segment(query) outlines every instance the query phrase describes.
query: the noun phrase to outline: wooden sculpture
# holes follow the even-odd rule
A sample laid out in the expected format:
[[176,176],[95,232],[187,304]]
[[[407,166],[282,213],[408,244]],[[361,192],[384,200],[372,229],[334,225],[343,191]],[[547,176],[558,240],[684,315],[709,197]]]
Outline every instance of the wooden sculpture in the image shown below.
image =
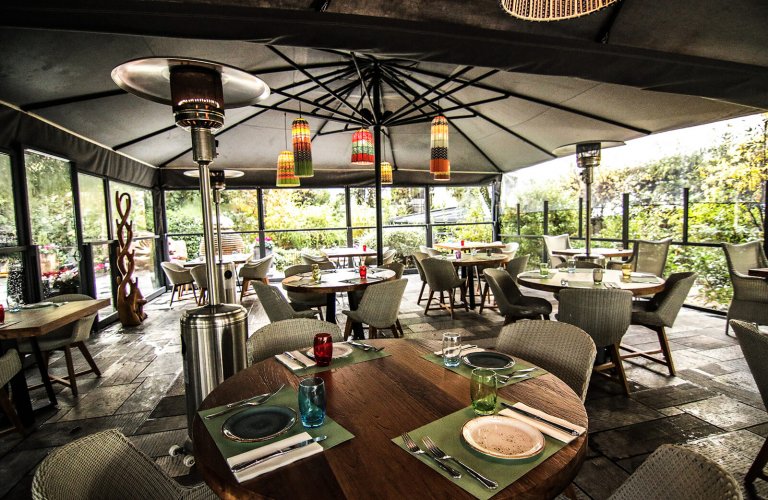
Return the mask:
[[127,193],[120,193],[116,191],[116,209],[120,217],[116,220],[119,251],[117,258],[118,275],[117,280],[117,309],[120,320],[123,326],[137,326],[148,316],[142,311],[146,302],[138,287],[138,277],[134,281],[132,277],[135,267],[134,259],[135,255],[135,250],[131,248],[133,236],[132,221],[128,222],[131,206],[131,196]]

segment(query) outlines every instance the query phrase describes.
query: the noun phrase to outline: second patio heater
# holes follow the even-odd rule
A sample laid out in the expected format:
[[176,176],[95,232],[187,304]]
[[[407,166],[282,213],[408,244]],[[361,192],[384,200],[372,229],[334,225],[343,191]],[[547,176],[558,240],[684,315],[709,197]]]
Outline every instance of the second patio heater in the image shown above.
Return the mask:
[[212,132],[223,126],[225,109],[252,105],[267,98],[270,93],[269,87],[260,79],[238,68],[210,61],[181,58],[152,57],[129,61],[112,70],[112,78],[119,87],[142,98],[172,106],[176,124],[191,132],[193,161],[198,164],[203,222],[204,244],[207,257],[205,263],[208,280],[209,305],[186,311],[181,318],[182,355],[184,359],[185,385],[189,431],[198,407],[204,398],[223,380],[246,367],[247,311],[240,304],[221,304],[216,269],[210,198],[211,191],[209,166],[216,156],[216,142]]

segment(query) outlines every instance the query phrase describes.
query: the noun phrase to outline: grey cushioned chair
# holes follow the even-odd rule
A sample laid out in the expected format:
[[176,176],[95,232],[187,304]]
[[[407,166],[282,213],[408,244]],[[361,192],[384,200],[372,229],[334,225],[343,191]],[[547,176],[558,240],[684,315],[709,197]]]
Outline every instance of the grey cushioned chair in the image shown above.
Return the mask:
[[301,253],[301,257],[305,265],[310,265],[317,264],[321,270],[335,269],[337,267],[330,260],[327,255],[323,254],[315,254],[303,251]]
[[584,401],[596,354],[595,344],[589,335],[578,327],[564,323],[539,320],[527,320],[502,327],[497,340],[496,350],[518,356],[541,367],[552,373],[562,380]]
[[54,450],[44,459],[36,470],[32,484],[32,497],[36,500],[84,500],[113,499],[158,500],[174,499],[193,500],[214,499],[218,498],[206,484],[193,487],[182,486],[167,475],[153,460],[138,449],[118,429],[111,429],[86,436]]
[[499,313],[505,317],[505,324],[512,323],[519,319],[549,319],[552,312],[552,305],[544,298],[526,296],[520,290],[518,286],[506,270],[498,269],[485,269],[483,272],[497,305]]
[[282,294],[278,288],[256,281],[253,286],[260,302],[271,323],[288,319],[305,318],[315,318],[317,315],[317,311],[311,310],[296,310]]
[[[97,315],[91,314],[73,323],[64,326],[38,338],[38,344],[43,354],[44,361],[47,365],[50,352],[59,350],[64,352],[68,375],[65,379],[49,375],[52,382],[58,383],[70,387],[74,397],[78,395],[76,377],[94,372],[98,378],[102,374],[84,342],[90,337],[92,327]],[[88,364],[90,369],[80,372],[75,372],[72,355],[70,347],[77,347]],[[82,294],[66,294],[52,297],[48,300],[55,303],[72,302],[86,300],[93,300],[90,296]],[[25,354],[33,354],[33,348],[31,342],[23,340],[18,343],[19,352]]]
[[[768,268],[768,264],[761,240],[738,245],[723,243],[722,246],[726,256],[731,281],[733,289],[733,297],[727,313],[727,320],[736,319],[754,322],[763,325],[768,325],[768,279],[748,275],[748,270],[752,268]],[[728,332],[728,320],[726,326],[726,335]]]
[[668,253],[672,238],[666,238],[658,241],[642,240],[634,241],[633,254],[626,262],[612,262],[608,264],[608,269],[620,269],[624,263],[629,263],[632,267],[632,271],[637,272],[650,273],[656,276],[663,276],[666,264]]
[[[0,407],[14,427],[14,429],[23,435],[24,433],[24,428],[12,404],[5,387],[16,374],[20,372],[22,365],[16,349],[8,349],[0,358]],[[0,432],[0,436],[13,431],[14,430]]]
[[[665,284],[665,289],[652,297],[650,301],[636,301],[633,305],[631,324],[645,327],[656,332],[659,342],[659,349],[643,351],[623,344],[620,348],[629,353],[622,356],[623,360],[638,356],[667,366],[670,375],[675,375],[675,369],[671,351],[669,346],[665,328],[673,326],[677,316],[696,278],[696,273],[687,272],[685,273],[674,273],[669,276]],[[657,358],[655,354],[662,354],[664,358]]]
[[352,323],[357,322],[369,325],[369,338],[378,338],[377,330],[389,328],[392,332],[394,337],[402,336],[402,329],[399,325],[398,317],[399,309],[407,283],[407,279],[399,279],[369,286],[365,289],[362,299],[357,309],[353,311],[343,309],[342,313],[348,317],[345,328],[344,337],[348,338],[352,330]]
[[[320,319],[323,319],[322,307],[327,305],[326,296],[318,293],[304,292],[295,292],[287,291],[288,298],[294,307],[294,309],[311,308],[316,308],[319,314]],[[308,273],[312,271],[311,265],[303,264],[286,267],[284,271],[284,276],[289,277],[297,274]]]
[[172,306],[174,295],[178,290],[178,299],[181,300],[183,292],[190,284],[196,301],[197,301],[197,298],[194,286],[194,280],[189,269],[173,262],[161,262],[161,266],[168,280],[173,286],[171,294],[170,306]]
[[[768,357],[768,335],[760,333],[756,324],[731,319],[731,325],[738,340],[745,358],[762,398],[764,405],[768,408],[768,365],[766,361]],[[750,484],[757,478],[768,481],[768,477],[763,471],[768,459],[768,438],[762,447],[745,477],[745,483]]]
[[570,239],[568,234],[563,234],[555,236],[543,235],[543,241],[546,253],[551,267],[556,268],[559,264],[563,263],[567,260],[565,256],[556,255],[552,254],[553,250],[563,250],[571,248]]
[[206,267],[205,265],[199,265],[189,269],[195,284],[200,292],[199,297],[197,297],[197,301],[198,305],[202,305],[206,303],[208,292],[208,279]]
[[247,351],[253,364],[288,350],[293,350],[312,347],[315,334],[320,333],[330,333],[334,342],[340,342],[344,340],[339,327],[335,324],[313,319],[300,318],[280,321],[275,323],[271,323],[257,330],[247,341]]
[[[377,267],[377,269],[387,269],[395,272],[395,279],[397,280],[401,279],[404,273],[405,267],[404,265],[398,262],[391,262]],[[365,290],[357,290],[349,293],[355,294],[356,302],[359,304],[364,294]]]
[[705,499],[736,500],[742,499],[741,488],[732,476],[714,461],[690,449],[677,445],[662,445],[654,451],[614,493],[609,500],[697,500]]
[[[425,309],[425,317],[430,310],[449,309],[452,320],[454,318],[455,299],[454,292],[458,287],[461,292],[461,297],[465,310],[469,311],[465,300],[466,286],[466,281],[458,276],[452,263],[447,260],[430,257],[420,261],[424,271],[425,277],[430,288],[430,292]],[[430,308],[435,292],[439,292],[439,306],[434,308]],[[449,300],[448,304],[445,303],[444,294],[447,292]]]
[[[382,256],[382,265],[392,263],[397,253],[395,249],[384,248]],[[366,266],[372,266],[377,265],[378,260],[376,256],[369,256],[365,258],[364,262]]]
[[517,284],[517,276],[523,272],[525,272],[529,259],[529,255],[523,255],[525,256],[516,257],[512,259],[506,263],[505,268],[508,273]]
[[421,303],[426,286],[427,288],[427,283],[426,276],[423,269],[422,265],[422,261],[427,258],[429,258],[429,255],[423,252],[413,252],[412,254],[415,265],[422,283],[421,289],[417,301],[417,305]]
[[424,245],[420,245],[419,247],[419,251],[425,254],[430,257],[436,257],[441,255],[440,251],[434,248],[425,246]]
[[247,263],[240,268],[238,275],[242,280],[240,301],[242,302],[242,300],[248,289],[251,281],[259,281],[268,284],[268,275],[273,259],[273,255],[269,255],[261,259]]
[[[598,348],[608,348],[610,359],[605,361],[601,360],[594,368],[595,372],[621,384],[625,394],[629,395],[629,385],[626,378],[619,349],[620,343],[630,324],[632,308],[632,293],[627,291],[608,289],[585,289],[565,288],[560,291],[559,302],[558,320],[579,327],[590,335]],[[615,376],[611,377],[606,372],[610,370],[615,371]]]

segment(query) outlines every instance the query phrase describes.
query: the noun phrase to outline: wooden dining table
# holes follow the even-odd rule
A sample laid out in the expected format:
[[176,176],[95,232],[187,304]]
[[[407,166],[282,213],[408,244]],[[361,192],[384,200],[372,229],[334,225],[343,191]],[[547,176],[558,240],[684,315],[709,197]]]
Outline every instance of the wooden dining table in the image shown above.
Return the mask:
[[[198,416],[194,419],[192,431],[197,468],[208,485],[222,498],[417,498],[461,499],[473,497],[441,474],[429,468],[392,442],[393,438],[469,406],[469,379],[422,358],[424,354],[440,348],[437,342],[424,340],[380,339],[368,341],[373,345],[382,346],[391,356],[346,366],[317,374],[324,381],[327,393],[327,415],[354,435],[353,439],[315,455],[242,483],[237,483],[211,436]],[[561,449],[506,488],[497,493],[494,498],[538,499],[555,497],[570,484],[586,458],[587,438],[585,433]],[[504,399],[521,402],[578,425],[587,426],[587,416],[582,400],[562,381],[550,373],[500,388],[499,395]],[[201,409],[208,409],[272,390],[283,384],[296,388],[300,379],[271,357],[239,372],[214,389],[202,403]],[[458,427],[455,431],[456,439],[461,439]]]
[[476,305],[475,282],[475,275],[477,275],[478,285],[480,284],[480,275],[481,269],[492,267],[498,267],[507,260],[507,256],[503,254],[492,254],[488,255],[482,254],[474,255],[462,255],[461,260],[454,257],[438,257],[444,258],[452,262],[455,268],[460,269],[461,276],[467,279],[467,293],[468,305],[470,309],[475,309]]
[[[604,248],[598,247],[596,248],[590,248],[590,255],[597,256],[602,256],[606,258],[628,258],[633,254],[633,250],[629,249]],[[555,255],[567,257],[572,256],[576,257],[578,256],[585,255],[586,249],[584,248],[570,248],[568,249],[552,250],[552,254]]]
[[[37,339],[46,334],[97,312],[111,303],[109,299],[92,299],[88,300],[73,301],[45,307],[24,309],[14,313],[6,312],[4,325],[0,325],[0,343],[3,352],[8,348],[16,347],[20,339],[26,339],[30,341],[35,359],[50,403],[55,406],[58,404]],[[34,423],[34,415],[23,369],[11,381],[15,405],[20,418],[26,427]]]
[[[566,269],[550,270],[548,278],[542,278],[538,271],[521,273],[517,278],[520,285],[533,289],[555,293],[565,288],[592,288],[593,279],[592,274],[592,269],[577,269],[575,273],[568,273]],[[642,283],[623,281],[621,270],[603,270],[603,287],[614,287],[632,292],[633,296],[651,295],[663,291],[666,281],[662,278],[656,276],[656,282],[650,283],[646,282]],[[590,283],[582,287],[581,283]],[[564,285],[563,280],[567,281]]]
[[364,250],[360,247],[338,247],[334,248],[327,248],[320,250],[330,259],[334,259],[338,261],[341,259],[349,259],[348,265],[353,265],[352,261],[354,257],[362,257],[377,256],[377,252],[375,249],[367,248]]

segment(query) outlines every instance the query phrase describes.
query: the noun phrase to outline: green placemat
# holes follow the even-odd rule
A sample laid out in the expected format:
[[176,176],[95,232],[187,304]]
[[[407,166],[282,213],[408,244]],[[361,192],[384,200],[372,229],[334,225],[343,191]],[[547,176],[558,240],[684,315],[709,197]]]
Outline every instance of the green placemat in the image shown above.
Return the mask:
[[630,278],[632,283],[658,283],[660,282],[658,278],[656,277],[632,277]]
[[281,364],[285,369],[290,371],[296,375],[301,377],[343,367],[354,364],[374,360],[392,355],[385,350],[379,351],[370,350],[366,351],[350,346],[352,349],[352,354],[343,358],[333,359],[330,365],[325,367],[315,366],[309,368],[305,368],[297,370],[291,370],[287,367],[275,359],[275,362]]
[[[433,353],[429,353],[422,356],[422,358],[471,380],[471,375],[473,368],[462,363],[455,367],[445,367],[443,363],[442,357],[438,356]],[[546,370],[537,367],[534,371],[530,372],[530,376],[526,378],[510,379],[507,383],[498,385],[501,387],[507,386],[546,374]],[[515,359],[515,364],[510,368],[503,370],[496,370],[497,373],[506,375],[511,374],[516,370],[524,369],[533,367],[534,365]]]
[[[461,436],[461,429],[466,422],[477,417],[470,406],[409,432],[410,437],[423,449],[422,437],[428,436],[447,454],[455,457],[488,478],[497,482],[500,486],[495,490],[488,490],[450,460],[448,464],[462,472],[461,479],[454,479],[448,475],[429,458],[422,456],[411,455],[480,500],[488,499],[519,479],[565,446],[566,444],[545,435],[545,448],[541,454],[533,458],[522,460],[509,460],[497,459],[477,452],[467,445]],[[400,436],[391,440],[407,452]]]
[[575,288],[604,288],[604,284],[596,284],[592,281],[572,281],[568,280],[568,287]]
[[303,427],[300,420],[298,408],[298,398],[297,391],[290,387],[284,387],[264,405],[267,406],[278,406],[292,408],[297,414],[297,421],[287,432],[271,439],[257,443],[241,443],[229,440],[221,433],[221,427],[227,419],[238,413],[239,410],[234,410],[228,413],[212,419],[201,418],[224,408],[224,406],[198,411],[202,421],[225,459],[253,449],[259,448],[266,445],[306,431],[313,437],[326,435],[327,439],[319,443],[326,450],[353,438],[352,434],[332,419],[326,416],[323,426],[308,429]]

